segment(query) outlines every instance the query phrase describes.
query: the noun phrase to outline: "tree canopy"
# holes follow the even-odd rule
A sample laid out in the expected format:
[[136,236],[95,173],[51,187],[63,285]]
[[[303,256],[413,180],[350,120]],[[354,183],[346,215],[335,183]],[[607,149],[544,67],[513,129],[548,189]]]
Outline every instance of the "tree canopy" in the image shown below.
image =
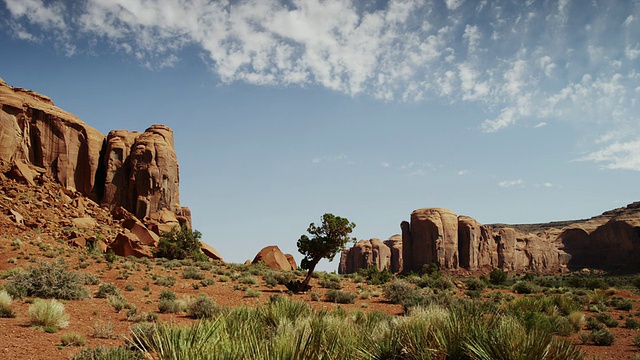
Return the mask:
[[347,219],[326,212],[322,217],[322,223],[318,226],[311,222],[307,230],[309,236],[305,235],[301,236],[297,243],[298,250],[304,257],[301,262],[301,268],[308,270],[307,278],[299,285],[301,290],[307,288],[311,277],[316,266],[321,259],[326,258],[332,261],[337,253],[343,250],[348,242],[355,239],[350,238],[349,235],[355,227],[355,223],[351,222]]
[[161,257],[169,259],[183,259],[190,258],[196,260],[207,260],[206,256],[200,250],[201,246],[200,239],[202,235],[199,231],[196,230],[192,231],[184,225],[179,227],[177,226],[168,232],[164,232],[161,234],[157,249],[154,254],[155,257]]

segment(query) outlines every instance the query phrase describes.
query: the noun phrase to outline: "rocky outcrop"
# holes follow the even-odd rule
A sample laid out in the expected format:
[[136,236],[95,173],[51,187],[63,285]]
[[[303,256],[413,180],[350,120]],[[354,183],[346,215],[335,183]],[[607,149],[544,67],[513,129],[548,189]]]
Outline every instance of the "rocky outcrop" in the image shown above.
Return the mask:
[[366,269],[370,267],[376,267],[380,270],[391,268],[391,251],[389,247],[379,239],[374,238],[369,240],[362,240],[356,243],[352,248],[344,250],[341,256],[338,272],[341,274],[355,273],[358,269]]
[[[289,258],[280,250],[278,246],[267,246],[259,251],[251,263],[254,264],[262,263],[267,267],[279,270],[293,270],[298,267],[292,266]],[[290,255],[289,255],[292,260],[294,258]],[[295,266],[295,260],[294,263]]]
[[144,219],[159,211],[167,210],[182,216],[184,212],[179,203],[179,175],[177,159],[174,148],[173,131],[164,125],[153,125],[143,133],[118,130],[110,132],[107,138],[106,154],[104,158],[105,175],[104,194],[100,203],[111,209],[122,206],[132,212],[140,219]]
[[398,273],[402,270],[403,266],[402,239],[402,235],[393,235],[388,239],[383,242],[390,249],[391,255],[390,266],[389,270],[393,273]]
[[459,264],[458,257],[458,222],[457,215],[449,210],[441,208],[424,208],[412,212],[410,223],[402,225],[403,235],[403,255],[410,253],[410,260],[405,257],[403,271],[409,271],[420,272],[424,264],[436,263],[445,268],[449,269],[453,269],[457,268]]
[[77,191],[111,210],[121,206],[142,220],[154,213],[166,209],[173,212],[181,222],[190,225],[190,211],[179,204],[179,177],[172,130],[163,125],[153,125],[143,133],[115,130],[106,136],[83,122],[74,115],[56,107],[50,98],[25,89],[9,86],[0,78],[0,162],[13,165],[11,172],[13,176],[33,185],[34,172],[41,172],[71,191]]

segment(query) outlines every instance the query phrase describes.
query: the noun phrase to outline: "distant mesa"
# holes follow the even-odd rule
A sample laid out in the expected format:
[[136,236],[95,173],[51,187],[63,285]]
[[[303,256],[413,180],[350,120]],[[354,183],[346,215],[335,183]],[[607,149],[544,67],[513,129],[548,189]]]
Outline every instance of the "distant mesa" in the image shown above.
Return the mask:
[[[69,194],[78,193],[129,222],[108,247],[123,256],[150,256],[152,248],[157,245],[157,235],[176,226],[185,225],[191,229],[191,211],[186,207],[179,206],[179,168],[174,145],[173,131],[165,125],[152,125],[142,133],[123,130],[113,130],[106,136],[83,122],[74,115],[56,107],[50,98],[25,89],[9,86],[0,78],[0,163],[10,164],[7,176],[28,185],[35,185],[37,177],[50,179],[61,185]],[[209,246],[205,252],[212,258],[221,259],[216,250]],[[84,226],[92,221],[85,219],[75,225]]]
[[499,268],[507,271],[549,273],[586,268],[636,270],[640,267],[637,260],[640,255],[640,201],[625,207],[609,211],[587,220],[583,220],[538,224],[508,225],[482,225],[469,216],[459,216],[445,208],[425,208],[411,212],[410,221],[401,222],[402,235],[393,237],[383,243],[376,239],[363,240],[341,254],[339,273],[353,273],[359,269],[375,266],[381,270],[386,268],[396,273],[422,272],[424,265],[434,263],[441,269],[453,271],[482,271]]

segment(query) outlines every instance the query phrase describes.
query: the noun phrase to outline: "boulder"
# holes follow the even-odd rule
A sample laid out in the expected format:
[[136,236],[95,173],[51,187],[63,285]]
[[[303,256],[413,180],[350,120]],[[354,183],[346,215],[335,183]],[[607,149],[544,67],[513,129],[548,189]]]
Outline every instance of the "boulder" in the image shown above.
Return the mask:
[[138,258],[143,257],[153,258],[152,248],[145,246],[141,244],[137,236],[131,232],[126,230],[122,233],[118,234],[113,242],[109,244],[108,249],[112,250],[115,254],[124,257],[133,256]]
[[94,218],[90,217],[82,217],[80,218],[75,218],[71,219],[71,222],[74,227],[85,230],[94,228],[98,225],[96,220]]
[[25,162],[21,160],[16,160],[18,161],[14,161],[10,170],[7,174],[8,177],[17,181],[28,185],[35,186],[34,175],[35,177],[35,172],[31,170]]
[[12,209],[9,209],[8,212],[9,218],[17,224],[20,225],[24,225],[24,217],[18,212]]
[[159,237],[157,234],[150,230],[142,223],[138,220],[134,218],[130,219],[123,220],[122,226],[127,229],[132,233],[136,235],[141,244],[153,247],[157,247],[159,241]]
[[146,220],[147,227],[160,236],[164,232],[170,232],[173,228],[182,226],[181,225],[176,215],[176,214],[166,209],[163,209],[150,215]]
[[222,261],[223,261],[223,259],[216,249],[209,245],[203,242],[201,242],[201,251],[208,257],[213,260]]
[[291,267],[291,270],[297,270],[298,268],[297,264],[295,260],[295,259],[292,254],[284,254],[288,261]]
[[267,267],[279,270],[292,270],[292,267],[289,261],[282,251],[280,250],[278,246],[267,246],[259,251],[253,260],[251,264],[256,264],[261,262]]

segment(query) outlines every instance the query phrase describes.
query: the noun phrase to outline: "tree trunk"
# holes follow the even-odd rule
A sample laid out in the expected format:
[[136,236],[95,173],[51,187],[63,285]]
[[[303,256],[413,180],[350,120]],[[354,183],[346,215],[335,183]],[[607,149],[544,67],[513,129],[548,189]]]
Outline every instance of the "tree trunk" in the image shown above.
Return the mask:
[[306,277],[303,281],[301,285],[302,290],[303,289],[307,287],[313,274],[313,272],[319,261],[319,260],[313,262],[308,270],[307,276]]

